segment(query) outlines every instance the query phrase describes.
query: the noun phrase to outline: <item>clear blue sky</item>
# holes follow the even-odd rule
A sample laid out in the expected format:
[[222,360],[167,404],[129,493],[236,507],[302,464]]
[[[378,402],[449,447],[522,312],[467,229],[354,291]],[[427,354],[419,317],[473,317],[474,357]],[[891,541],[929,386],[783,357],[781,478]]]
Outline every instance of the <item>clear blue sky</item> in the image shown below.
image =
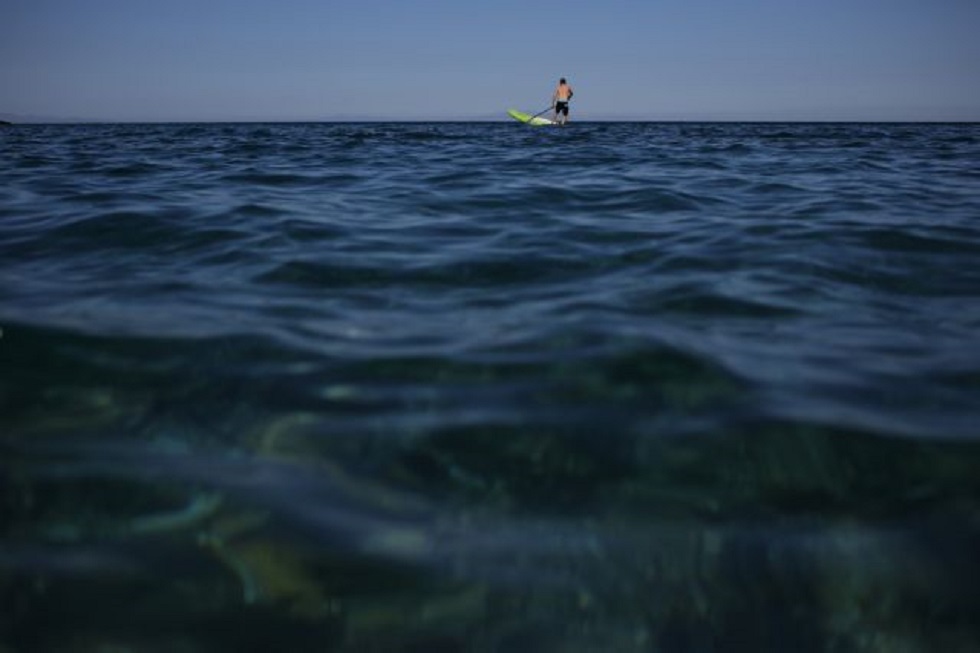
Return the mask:
[[576,90],[573,119],[980,120],[980,0],[648,0],[540,1],[490,0],[6,0],[0,7],[0,115],[108,121],[502,118],[510,106],[534,112],[546,107],[558,76],[566,76]]

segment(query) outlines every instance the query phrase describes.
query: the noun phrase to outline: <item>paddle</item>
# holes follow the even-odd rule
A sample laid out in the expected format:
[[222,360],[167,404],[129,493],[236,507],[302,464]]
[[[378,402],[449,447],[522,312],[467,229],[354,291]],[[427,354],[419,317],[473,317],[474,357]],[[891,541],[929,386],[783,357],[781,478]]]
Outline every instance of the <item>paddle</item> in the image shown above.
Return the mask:
[[528,122],[548,111],[553,109],[553,104],[545,109],[535,114],[528,119]]

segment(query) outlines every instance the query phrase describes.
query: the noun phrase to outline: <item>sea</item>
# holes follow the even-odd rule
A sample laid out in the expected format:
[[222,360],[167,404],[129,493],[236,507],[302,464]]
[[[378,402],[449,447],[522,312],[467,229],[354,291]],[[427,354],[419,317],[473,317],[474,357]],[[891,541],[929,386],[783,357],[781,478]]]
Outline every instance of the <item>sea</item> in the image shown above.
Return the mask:
[[257,652],[976,651],[980,645],[980,192],[980,125],[897,123],[571,123],[563,128],[490,123],[89,124],[0,126],[0,652],[142,653]]

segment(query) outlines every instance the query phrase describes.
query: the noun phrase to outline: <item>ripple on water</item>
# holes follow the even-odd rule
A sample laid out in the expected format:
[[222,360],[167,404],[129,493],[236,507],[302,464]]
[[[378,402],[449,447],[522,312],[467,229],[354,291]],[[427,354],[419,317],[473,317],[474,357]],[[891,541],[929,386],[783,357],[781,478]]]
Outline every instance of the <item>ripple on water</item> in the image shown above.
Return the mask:
[[27,125],[4,131],[0,218],[0,604],[0,637],[11,650],[388,650],[395,649],[578,650],[771,649],[968,649],[977,639],[978,447],[979,252],[976,125],[574,124],[564,130],[532,130],[516,124]]

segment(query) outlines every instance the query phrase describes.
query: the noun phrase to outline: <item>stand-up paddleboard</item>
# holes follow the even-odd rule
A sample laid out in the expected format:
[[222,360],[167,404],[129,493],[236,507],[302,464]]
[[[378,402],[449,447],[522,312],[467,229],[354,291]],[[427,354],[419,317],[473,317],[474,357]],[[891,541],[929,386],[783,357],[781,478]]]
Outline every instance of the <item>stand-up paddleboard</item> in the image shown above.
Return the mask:
[[547,118],[540,116],[534,116],[511,108],[508,113],[511,117],[520,122],[534,126],[557,125],[557,123]]

